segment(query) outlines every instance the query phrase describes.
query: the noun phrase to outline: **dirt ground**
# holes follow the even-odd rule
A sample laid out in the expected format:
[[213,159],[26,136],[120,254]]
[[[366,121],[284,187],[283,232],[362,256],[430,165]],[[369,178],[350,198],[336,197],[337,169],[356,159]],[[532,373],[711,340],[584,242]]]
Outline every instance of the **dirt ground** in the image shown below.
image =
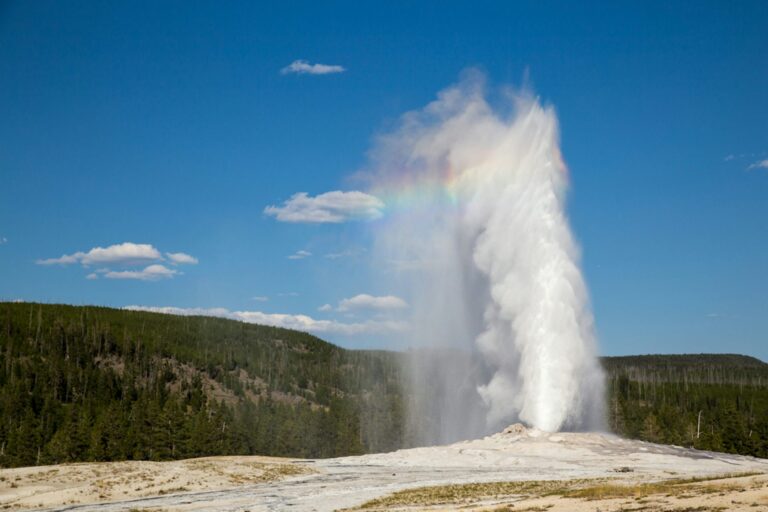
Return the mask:
[[131,461],[107,463],[84,463],[9,469],[0,469],[0,509],[30,509],[125,500],[182,493],[192,491],[207,491],[225,489],[248,484],[273,482],[291,476],[312,473],[312,469],[304,465],[295,464],[289,459],[253,456],[249,457],[211,457],[169,462]]

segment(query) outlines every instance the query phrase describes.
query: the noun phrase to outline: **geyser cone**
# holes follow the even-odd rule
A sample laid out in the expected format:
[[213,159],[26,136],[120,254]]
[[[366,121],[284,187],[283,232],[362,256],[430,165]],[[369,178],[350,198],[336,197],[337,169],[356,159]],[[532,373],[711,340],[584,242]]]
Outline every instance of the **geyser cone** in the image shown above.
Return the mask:
[[[469,339],[483,358],[487,372],[472,372],[477,378],[471,393],[460,394],[466,403],[440,413],[440,423],[453,429],[452,437],[465,437],[494,431],[517,420],[546,431],[602,427],[603,381],[599,363],[587,290],[579,266],[579,252],[568,223],[564,205],[569,176],[560,155],[557,117],[552,107],[543,107],[533,95],[506,93],[499,112],[486,101],[482,77],[473,72],[462,83],[445,90],[423,110],[406,114],[397,130],[381,138],[374,152],[376,162],[375,190],[391,206],[388,219],[376,234],[376,253],[382,264],[395,264],[404,284],[410,284],[414,311],[412,338],[431,346],[460,346]],[[467,378],[453,363],[442,379],[447,386]],[[417,374],[440,373],[440,368],[424,368],[433,358],[423,357]],[[480,427],[466,413],[480,407],[485,417]],[[445,441],[445,428],[431,441]],[[417,408],[429,401],[429,397],[416,398]]]

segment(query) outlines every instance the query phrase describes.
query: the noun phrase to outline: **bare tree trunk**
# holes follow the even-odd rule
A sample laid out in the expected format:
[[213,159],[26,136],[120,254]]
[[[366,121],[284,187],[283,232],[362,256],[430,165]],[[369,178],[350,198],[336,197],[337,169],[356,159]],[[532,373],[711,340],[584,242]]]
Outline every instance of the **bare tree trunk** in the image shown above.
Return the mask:
[[698,414],[697,427],[697,431],[696,438],[699,439],[700,435],[700,430],[701,418],[702,410],[700,410]]

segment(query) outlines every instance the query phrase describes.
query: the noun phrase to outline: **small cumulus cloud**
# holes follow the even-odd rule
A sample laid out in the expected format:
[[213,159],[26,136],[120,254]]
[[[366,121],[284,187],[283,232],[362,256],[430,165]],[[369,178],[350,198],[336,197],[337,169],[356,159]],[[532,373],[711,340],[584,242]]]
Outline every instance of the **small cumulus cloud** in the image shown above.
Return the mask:
[[320,334],[331,334],[352,335],[397,332],[405,330],[407,326],[404,322],[375,320],[353,323],[346,323],[333,320],[318,320],[307,315],[295,314],[269,313],[258,311],[233,311],[223,308],[194,308],[162,307],[131,305],[124,308],[128,310],[153,312],[187,316],[210,316],[226,318],[251,323],[274,326]]
[[336,309],[340,312],[347,312],[353,310],[365,309],[372,310],[392,310],[403,309],[407,307],[407,303],[402,299],[396,296],[391,295],[381,296],[374,296],[367,294],[360,294],[353,297],[344,299],[340,301]]
[[[80,251],[70,254],[64,254],[57,258],[37,259],[36,263],[40,265],[66,265],[79,264],[85,268],[95,265],[101,265],[98,269],[86,275],[86,279],[93,280],[97,279],[101,276],[107,279],[130,279],[148,281],[154,281],[171,278],[182,273],[159,263],[167,261],[174,266],[181,264],[198,264],[198,258],[182,252],[166,252],[164,257],[162,253],[151,244],[137,244],[130,241],[105,247],[95,247],[87,251]],[[130,267],[144,267],[140,269],[130,269]]]
[[272,205],[265,208],[264,213],[274,217],[281,222],[304,223],[340,223],[353,220],[371,220],[381,217],[384,204],[380,199],[372,195],[359,191],[332,191],[312,197],[303,191],[295,194],[281,206]]
[[321,75],[341,73],[347,70],[342,65],[330,65],[318,63],[312,64],[305,60],[296,60],[287,66],[281,69],[281,74],[298,74]]
[[86,252],[79,251],[70,255],[65,254],[58,258],[38,259],[36,263],[42,265],[52,265],[56,264],[65,265],[79,263],[85,266],[96,264],[135,264],[150,261],[163,260],[162,256],[160,252],[150,244],[137,244],[129,242],[112,245],[105,248],[100,247],[96,247]]
[[300,250],[295,253],[287,257],[288,259],[295,260],[304,259],[308,257],[312,256],[312,253],[308,251],[304,250]]
[[747,170],[762,169],[768,169],[768,159],[762,159],[764,160],[757,161],[748,166]]
[[324,304],[318,308],[318,311],[325,312],[329,312],[333,310],[333,306],[332,306],[329,304]]
[[166,256],[172,264],[195,264],[200,263],[198,259],[188,254],[181,252],[175,253],[166,253]]

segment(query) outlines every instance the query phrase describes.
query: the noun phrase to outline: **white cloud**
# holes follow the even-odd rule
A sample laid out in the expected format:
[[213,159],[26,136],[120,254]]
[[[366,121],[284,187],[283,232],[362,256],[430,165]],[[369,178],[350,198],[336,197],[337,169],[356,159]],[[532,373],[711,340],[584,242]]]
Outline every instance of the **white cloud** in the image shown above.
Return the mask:
[[281,74],[302,74],[321,75],[346,72],[345,67],[338,65],[328,65],[319,63],[311,64],[305,60],[296,60],[287,66],[281,69]]
[[196,264],[200,261],[198,259],[188,254],[182,252],[172,253],[166,252],[166,256],[172,264]]
[[287,257],[288,259],[297,260],[306,258],[312,256],[312,253],[308,251],[304,250],[300,250],[295,253]]
[[68,255],[63,255],[58,258],[40,259],[35,262],[42,265],[60,264],[64,265],[76,263],[80,263],[84,266],[95,264],[120,264],[125,265],[146,263],[152,261],[162,260],[163,258],[160,252],[150,244],[137,244],[129,242],[112,245],[106,248],[98,247],[93,248],[87,252],[78,252]]
[[333,307],[329,304],[325,304],[318,308],[318,311],[324,312],[328,312],[333,310]]
[[336,311],[344,312],[356,309],[391,310],[407,308],[407,303],[402,299],[393,295],[381,296],[374,296],[367,294],[360,294],[353,297],[341,300]]
[[160,307],[131,305],[124,308],[128,310],[153,312],[187,316],[210,316],[226,318],[245,322],[286,328],[322,334],[328,333],[346,335],[398,332],[405,330],[407,326],[404,322],[375,320],[357,323],[345,323],[332,320],[318,320],[306,315],[300,315],[273,313],[266,313],[258,311],[233,311],[223,308],[194,308]]
[[138,271],[110,271],[103,274],[105,278],[112,279],[132,279],[146,281],[155,281],[174,277],[176,275],[181,274],[176,270],[170,269],[160,264],[154,264],[148,266],[142,270]]
[[252,300],[260,302],[267,302],[269,299],[269,297],[265,296],[255,296],[250,298]]
[[0,245],[4,244],[8,242],[8,239],[5,237],[0,237]]
[[752,163],[754,164],[749,165],[748,170],[751,170],[760,168],[764,169],[768,169],[768,159],[764,159],[764,160],[759,161]]
[[[166,260],[160,251],[150,244],[137,244],[130,241],[105,247],[95,247],[86,252],[80,251],[70,254],[65,254],[58,258],[40,259],[35,262],[41,265],[61,265],[80,264],[86,268],[95,265],[104,265],[85,277],[90,280],[98,279],[100,275],[108,279],[129,279],[149,281],[171,278],[182,273],[159,263]],[[188,254],[180,252],[174,253],[166,252],[165,256],[172,265],[185,264],[198,264],[198,259]],[[114,266],[123,267],[140,266],[142,270],[114,270]]]
[[281,206],[272,205],[265,208],[264,213],[274,217],[279,221],[301,223],[339,223],[352,220],[369,220],[381,217],[384,204],[379,198],[360,191],[332,191],[312,197],[303,191],[295,194]]

